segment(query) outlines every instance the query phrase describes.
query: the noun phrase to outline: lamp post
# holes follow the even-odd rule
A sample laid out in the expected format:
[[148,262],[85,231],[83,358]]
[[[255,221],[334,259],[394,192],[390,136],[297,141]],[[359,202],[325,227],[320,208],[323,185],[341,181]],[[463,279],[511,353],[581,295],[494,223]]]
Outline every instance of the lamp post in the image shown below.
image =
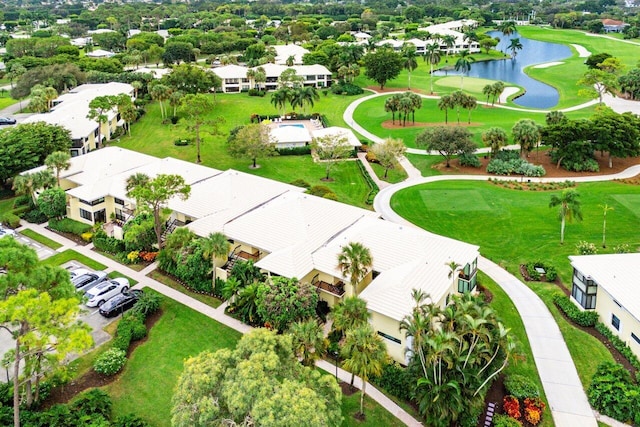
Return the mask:
[[330,351],[335,363],[335,377],[337,381],[338,379],[338,366],[339,352],[336,350]]

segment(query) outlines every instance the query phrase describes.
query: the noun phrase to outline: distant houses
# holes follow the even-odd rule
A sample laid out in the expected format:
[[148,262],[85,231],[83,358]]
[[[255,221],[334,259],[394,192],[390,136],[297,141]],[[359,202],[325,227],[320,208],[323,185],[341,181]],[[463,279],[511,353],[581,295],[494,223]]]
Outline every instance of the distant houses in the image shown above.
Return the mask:
[[[264,70],[266,75],[266,80],[260,88],[267,90],[273,90],[277,89],[279,76],[286,70],[290,68],[295,70],[297,75],[302,76],[304,86],[312,86],[318,88],[330,87],[332,83],[332,74],[330,70],[324,66],[319,64],[309,65],[297,65],[290,67],[283,65],[267,63],[261,66]],[[223,80],[221,88],[223,93],[231,93],[244,92],[250,89],[258,88],[258,84],[253,77],[248,77],[247,73],[250,68],[245,66],[231,64],[214,68],[210,70]],[[252,67],[255,70],[259,67]]]

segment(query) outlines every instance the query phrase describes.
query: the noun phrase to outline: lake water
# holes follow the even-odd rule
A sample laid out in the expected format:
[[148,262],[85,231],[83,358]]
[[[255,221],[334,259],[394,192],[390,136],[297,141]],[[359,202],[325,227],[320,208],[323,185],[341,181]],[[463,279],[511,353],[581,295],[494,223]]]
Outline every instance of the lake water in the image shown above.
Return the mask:
[[[526,91],[524,95],[517,98],[512,102],[518,105],[525,107],[548,109],[558,104],[559,95],[556,89],[528,76],[523,72],[524,68],[530,65],[558,61],[568,58],[572,55],[571,49],[565,45],[543,42],[524,38],[516,33],[505,37],[501,32],[488,32],[493,37],[500,37],[500,42],[495,48],[510,54],[506,47],[510,44],[510,39],[518,37],[523,47],[518,53],[515,60],[510,59],[478,62],[473,64],[468,76],[504,81],[507,86],[511,83],[524,87]],[[457,75],[455,71],[437,72],[436,75]],[[452,66],[456,61],[455,57],[449,57],[449,62]]]

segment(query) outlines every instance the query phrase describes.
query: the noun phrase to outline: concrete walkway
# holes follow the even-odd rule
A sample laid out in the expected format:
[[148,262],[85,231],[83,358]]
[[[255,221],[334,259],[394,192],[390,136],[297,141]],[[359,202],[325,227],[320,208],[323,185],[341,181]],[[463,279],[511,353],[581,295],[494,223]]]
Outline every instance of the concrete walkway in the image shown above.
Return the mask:
[[[72,249],[79,253],[105,265],[108,271],[115,270],[139,282],[133,289],[148,287],[217,321],[224,325],[244,334],[250,331],[251,327],[225,314],[226,303],[215,309],[179,291],[169,287],[147,276],[152,271],[158,266],[154,263],[139,272],[91,250],[92,245],[82,246],[46,229],[44,225],[30,224],[22,220],[20,229],[30,229],[63,245],[56,251],[61,252],[67,249]],[[369,383],[367,383],[366,390],[368,396],[407,425],[413,427],[423,426],[422,424]],[[331,374],[335,374],[336,370],[335,366],[328,362],[321,360],[315,365]],[[351,374],[338,367],[338,377],[343,381],[350,381]],[[362,389],[362,380],[357,377],[354,384],[358,389]]]

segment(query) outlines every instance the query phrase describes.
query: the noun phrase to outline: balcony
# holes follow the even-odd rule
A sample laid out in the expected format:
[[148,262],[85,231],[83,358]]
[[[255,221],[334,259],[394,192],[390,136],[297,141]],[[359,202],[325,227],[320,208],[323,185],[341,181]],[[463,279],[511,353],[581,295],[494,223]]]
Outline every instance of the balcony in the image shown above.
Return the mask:
[[344,282],[339,282],[335,284],[332,284],[318,279],[317,275],[311,280],[311,285],[315,286],[319,290],[321,290],[325,292],[340,298],[345,294],[344,286]]
[[227,263],[222,268],[229,273],[237,261],[244,262],[251,260],[255,263],[260,259],[260,251],[256,250],[252,252],[248,252],[244,250],[242,250],[240,245],[235,248],[227,258]]

